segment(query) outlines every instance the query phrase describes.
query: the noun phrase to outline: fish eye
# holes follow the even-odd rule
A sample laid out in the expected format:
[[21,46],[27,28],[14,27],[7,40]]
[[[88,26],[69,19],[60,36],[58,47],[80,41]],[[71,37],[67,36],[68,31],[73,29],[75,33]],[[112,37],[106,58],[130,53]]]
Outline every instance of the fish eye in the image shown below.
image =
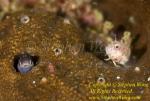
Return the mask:
[[115,44],[115,48],[118,49],[119,47],[118,43],[116,46]]

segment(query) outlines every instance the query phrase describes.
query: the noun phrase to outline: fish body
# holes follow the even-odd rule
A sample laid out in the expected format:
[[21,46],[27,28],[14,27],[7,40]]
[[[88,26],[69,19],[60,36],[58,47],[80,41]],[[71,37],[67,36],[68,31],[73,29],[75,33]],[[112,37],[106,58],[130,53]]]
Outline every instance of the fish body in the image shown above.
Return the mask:
[[33,68],[34,64],[33,60],[32,62],[32,57],[30,55],[26,54],[24,54],[20,55],[20,58],[19,58],[17,67],[19,72],[23,73],[27,73],[28,72]]

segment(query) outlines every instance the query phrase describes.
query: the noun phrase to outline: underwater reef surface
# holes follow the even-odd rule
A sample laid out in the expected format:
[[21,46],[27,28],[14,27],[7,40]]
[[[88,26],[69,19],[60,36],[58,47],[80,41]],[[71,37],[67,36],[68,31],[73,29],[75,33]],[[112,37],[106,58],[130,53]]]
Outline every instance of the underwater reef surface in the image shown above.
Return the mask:
[[[83,47],[84,43],[82,36],[82,31],[71,23],[65,22],[63,18],[59,17],[54,14],[50,14],[46,11],[34,9],[35,10],[30,10],[22,11],[15,13],[10,16],[7,16],[5,20],[0,23],[0,100],[3,101],[90,101],[90,96],[92,96],[89,85],[92,83],[110,83],[114,82],[116,84],[120,82],[125,83],[134,83],[141,82],[149,85],[149,80],[148,78],[150,74],[149,68],[145,67],[136,68],[133,66],[127,68],[123,67],[118,68],[107,64],[102,61],[95,56],[91,53],[86,52]],[[35,64],[28,67],[32,69],[26,73],[20,72],[15,68],[19,68],[18,61],[25,62],[22,60],[17,60],[16,56],[21,57],[23,53],[24,54],[29,54],[33,57],[36,59],[28,58]],[[133,93],[126,93],[125,96],[133,96],[137,95],[142,96],[143,101],[148,101],[150,93],[150,87],[139,86],[141,87],[133,87]],[[119,93],[114,93],[112,94],[106,93],[106,95],[113,95],[117,96]],[[120,89],[124,89],[123,85]],[[103,101],[102,99],[98,101]]]

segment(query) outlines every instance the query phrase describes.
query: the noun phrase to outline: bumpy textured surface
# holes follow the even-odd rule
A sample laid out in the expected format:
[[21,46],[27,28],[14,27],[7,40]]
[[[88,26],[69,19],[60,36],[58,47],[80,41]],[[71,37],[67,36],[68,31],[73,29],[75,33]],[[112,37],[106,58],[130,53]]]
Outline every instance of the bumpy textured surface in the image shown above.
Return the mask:
[[[0,101],[89,101],[90,94],[88,85],[92,82],[96,82],[99,77],[102,73],[107,83],[108,82],[134,82],[141,81],[147,83],[147,78],[150,74],[147,67],[141,67],[141,72],[135,73],[134,68],[126,69],[119,69],[111,67],[105,64],[100,60],[90,53],[88,53],[83,50],[78,53],[78,47],[71,48],[75,51],[71,51],[66,47],[70,46],[72,47],[77,44],[80,45],[84,45],[81,38],[79,29],[71,24],[64,23],[64,19],[43,11],[37,10],[32,10],[30,11],[24,11],[16,13],[11,16],[7,17],[4,21],[0,23]],[[30,72],[26,74],[21,74],[15,71],[13,66],[13,62],[15,55],[26,52],[39,57],[39,61],[37,65]],[[142,93],[143,99],[147,99],[147,98],[150,93],[149,88],[145,89],[137,88],[133,90],[137,91],[133,95],[139,94],[144,89],[145,93]],[[48,70],[48,66],[49,62],[54,64],[55,70],[55,77],[51,77]],[[28,23],[21,23],[20,18],[25,15],[29,16],[30,20]],[[47,78],[47,83],[41,83],[41,79],[44,77]],[[120,75],[121,79],[119,81],[115,78]],[[58,52],[55,50],[59,50]],[[149,100],[142,100],[147,101]]]

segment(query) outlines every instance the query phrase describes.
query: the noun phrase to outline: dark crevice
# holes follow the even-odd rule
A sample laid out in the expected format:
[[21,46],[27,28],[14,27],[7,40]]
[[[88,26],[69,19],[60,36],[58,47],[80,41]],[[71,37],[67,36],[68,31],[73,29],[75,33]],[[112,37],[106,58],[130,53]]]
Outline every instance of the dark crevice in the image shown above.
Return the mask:
[[18,65],[20,57],[22,57],[24,55],[29,55],[35,67],[38,63],[39,61],[39,56],[32,56],[26,53],[24,54],[19,54],[14,56],[13,65],[13,66],[17,73],[18,71],[19,73],[18,66]]

